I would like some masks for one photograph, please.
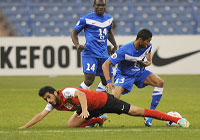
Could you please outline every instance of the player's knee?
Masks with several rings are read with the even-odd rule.
[[[143,116],[144,114],[144,109],[142,108],[131,105],[130,108],[129,112],[128,113],[133,116]]]
[[[94,80],[95,79],[89,78],[91,79],[87,79],[83,82],[88,86],[91,86],[93,84]]]
[[[70,128],[71,126],[71,125],[67,123],[66,126],[66,127]]]
[[[164,80],[163,79],[159,79],[156,83],[156,85],[154,86],[159,87],[164,87]]]
[[[88,85],[88,87],[92,85],[95,79],[95,75],[93,74],[85,74],[85,78],[84,82],[87,87]]]
[[[117,92],[115,89],[113,92],[114,97],[118,99],[120,99],[121,93],[122,92]]]
[[[66,125],[66,127],[70,128],[75,127],[77,127],[72,124],[74,123],[69,123],[69,121]]]
[[[122,93],[124,90],[124,88],[120,87],[115,87],[113,91],[112,89],[112,95],[113,93],[114,97],[119,99],[121,97]]]
[[[118,99],[120,99],[121,94],[114,94],[114,97]]]
[[[67,122],[66,127],[70,128],[71,127],[72,127],[71,123]]]

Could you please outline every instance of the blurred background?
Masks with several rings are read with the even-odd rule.
[[[0,75],[72,75],[78,75],[82,74],[81,58],[81,54],[77,52],[72,41],[70,36],[72,30],[81,17],[89,13],[94,11],[93,6],[94,0],[0,0],[0,36],[5,38],[0,38]],[[158,74],[200,74],[200,65],[197,65],[195,60],[199,60],[200,56],[200,47],[198,43],[200,38],[200,0],[107,0],[107,7],[106,12],[113,16],[114,20],[113,25],[113,30],[115,34],[115,39],[118,45],[121,46],[129,42],[134,40],[137,33],[141,28],[147,28],[151,30],[153,34],[153,38],[151,42],[153,44],[152,55],[152,65],[148,69]],[[83,44],[85,43],[84,31],[80,33],[80,43]],[[108,40],[108,51],[111,50],[111,45]]]
[[[113,16],[114,20],[114,30],[117,35],[136,35],[137,31],[142,28],[148,28],[152,31],[154,35],[193,35],[200,34],[200,0],[107,0],[107,12]],[[69,36],[74,26],[81,16],[82,16],[93,11],[93,0],[0,0],[0,36]]]

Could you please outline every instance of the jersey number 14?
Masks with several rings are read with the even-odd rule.
[[[91,70],[94,71],[95,69],[95,64],[93,64],[90,68],[90,63],[87,63],[87,69],[85,70],[89,71]]]
[[[105,28],[103,29],[99,28],[100,34],[99,32],[100,39],[104,39],[104,38],[107,34],[107,29]]]

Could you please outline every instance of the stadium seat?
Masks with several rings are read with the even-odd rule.
[[[117,35],[135,35],[139,29],[144,28],[148,28],[152,30],[153,34],[159,35],[178,34],[200,34],[200,1],[182,0],[139,0],[109,0],[107,3],[107,12],[113,16],[116,22],[117,26]],[[30,35],[39,36],[61,36],[63,35],[68,36],[80,17],[88,13],[93,11],[93,0],[27,0],[0,0],[0,7],[9,20],[18,31],[20,36],[26,36]]]

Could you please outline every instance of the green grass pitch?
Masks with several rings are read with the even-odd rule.
[[[55,77],[41,76],[34,76],[4,77],[0,77],[0,140],[56,140],[68,140],[72,139],[77,140],[109,140],[113,139],[118,140],[126,140],[133,139],[137,140],[144,139],[161,139],[165,140],[170,139],[176,139],[186,140],[190,139],[194,140],[200,139],[200,75],[159,75],[165,82],[164,93],[160,103],[157,109],[164,112],[175,111],[179,112],[182,116],[187,118],[190,122],[190,128],[171,127],[167,127],[163,121],[153,120],[153,126],[149,128],[144,126],[144,119],[139,117],[132,117],[127,115],[107,114],[109,118],[105,123],[103,128],[66,128],[66,122],[73,112],[63,112],[54,110],[43,120],[31,128],[22,130],[18,130],[18,127],[23,125],[35,115],[44,109],[46,102],[38,96],[38,92],[39,88],[46,85],[50,85],[58,89],[68,86],[73,86],[78,87],[83,80],[83,76],[59,76]],[[142,107],[149,108],[150,104],[153,87],[149,86],[140,90],[134,86],[132,92],[121,97],[121,99],[138,106]],[[94,91],[99,82],[99,78],[97,77],[95,82],[92,87]]]

